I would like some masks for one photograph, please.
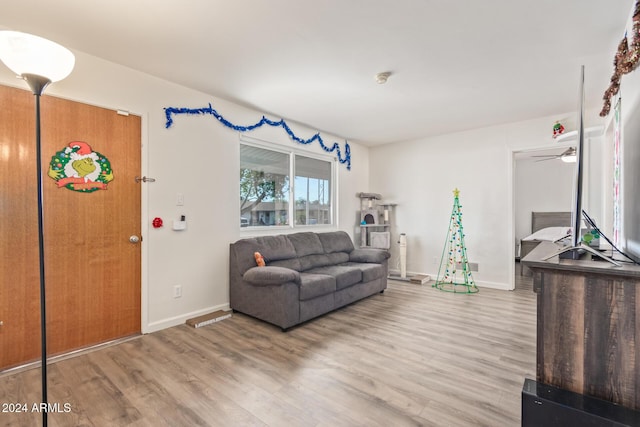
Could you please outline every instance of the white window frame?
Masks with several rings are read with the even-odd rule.
[[[256,234],[256,232],[267,232],[263,234],[275,234],[284,232],[290,230],[309,231],[314,228],[323,229],[336,228],[338,215],[338,199],[337,195],[338,187],[337,158],[333,156],[314,153],[307,151],[281,145],[273,142],[257,139],[240,134],[239,140],[241,145],[247,145],[288,155],[289,161],[289,176],[290,180],[289,191],[288,211],[289,225],[261,226],[253,226],[239,227],[242,234]],[[330,224],[325,224],[295,225],[295,155],[327,162],[331,165],[330,199],[331,208],[330,211]],[[240,181],[238,180],[237,188],[240,189]]]

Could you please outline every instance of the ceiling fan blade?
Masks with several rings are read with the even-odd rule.
[[[551,155],[533,155],[530,157],[535,158],[540,158],[540,160],[536,160],[536,162],[544,161],[548,160],[561,159],[565,157],[574,156],[576,155],[576,148],[574,147],[569,147],[563,152],[559,154]]]

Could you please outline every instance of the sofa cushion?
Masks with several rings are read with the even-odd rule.
[[[342,231],[334,231],[336,232],[319,233],[318,235],[323,247],[325,253],[344,252],[350,252],[354,250],[354,247],[350,237],[346,232]]]
[[[253,239],[259,247],[258,251],[261,253],[267,262],[285,259],[295,258],[297,254],[293,245],[287,237],[283,235],[278,235],[274,236],[267,236],[257,237]]]
[[[336,279],[336,289],[339,290],[353,285],[362,281],[363,275],[361,269],[356,266],[349,266],[343,265],[341,266],[333,265],[311,269],[306,273],[323,274],[330,275]]]
[[[298,271],[302,271],[302,268],[300,262],[297,258],[292,258],[290,259],[281,260],[273,261],[269,261],[267,262],[267,266],[275,266],[287,268]]]
[[[281,267],[265,266],[267,267],[254,267],[247,270],[243,275],[243,279],[251,284],[260,286],[275,285],[291,282],[300,283],[300,275],[297,271]]]
[[[254,239],[244,239],[230,245],[230,249],[232,253],[231,262],[235,261],[235,265],[240,275],[244,274],[249,269],[256,266],[254,254],[258,250],[258,246]]]
[[[386,273],[386,271],[382,264],[366,263],[361,263],[349,262],[341,265],[359,269],[362,273],[362,282],[367,282],[384,277]]]
[[[331,259],[328,255],[324,254],[316,254],[312,255],[309,255],[298,258],[301,266],[301,271],[306,271],[315,268],[329,265],[333,264]]]
[[[295,249],[295,254],[299,257],[303,257],[309,255],[324,254],[324,250],[317,233],[309,232],[302,232],[288,235],[287,237]]]
[[[291,242],[282,234],[277,236],[267,236],[243,239],[231,244],[231,249],[235,254],[236,267],[239,273],[243,274],[250,268],[256,266],[256,261],[254,255],[255,252],[260,252],[265,259],[268,266],[271,261],[296,258],[296,252]]]
[[[349,254],[345,252],[333,252],[335,253],[326,254],[328,259],[330,263],[330,265],[335,265],[344,263],[349,261]]]
[[[323,295],[330,294],[336,291],[336,279],[332,276],[321,274],[317,274],[302,272],[304,273],[300,273],[300,300],[306,300],[315,298]]]
[[[350,257],[350,261],[354,262],[373,263],[380,263],[389,258],[390,254],[387,250],[377,249],[364,249],[356,249],[349,254]]]

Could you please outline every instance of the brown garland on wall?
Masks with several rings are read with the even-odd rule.
[[[640,0],[636,0],[634,12],[632,20],[633,21],[632,30],[632,42],[629,46],[626,34],[619,44],[614,60],[614,71],[610,85],[605,92],[603,98],[605,102],[603,108],[600,113],[601,118],[609,114],[611,107],[611,98],[619,92],[620,86],[620,82],[622,75],[627,74],[635,70],[640,64]]]

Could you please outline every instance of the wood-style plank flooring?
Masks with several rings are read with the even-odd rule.
[[[445,293],[427,285],[390,281],[388,290],[283,333],[280,329],[240,314],[212,325],[196,329],[182,325],[52,363],[49,367],[49,403],[58,403],[61,412],[68,403],[71,411],[48,414],[49,426],[447,426],[520,426],[521,390],[525,377],[535,378],[535,296],[531,288],[531,279],[517,275],[516,291],[502,291],[483,288],[475,295]],[[29,409],[40,400],[40,368],[0,376],[0,404],[26,403]],[[41,413],[0,413],[0,426],[40,426]]]

